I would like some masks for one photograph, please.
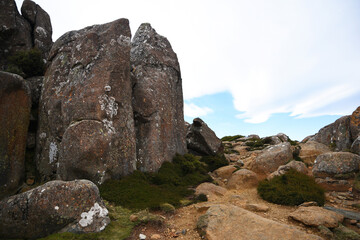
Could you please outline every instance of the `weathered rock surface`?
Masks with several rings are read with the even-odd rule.
[[[226,194],[227,190],[227,189],[224,188],[211,183],[206,182],[201,184],[196,188],[195,193],[195,195],[198,195],[203,194],[208,196],[208,198],[213,198],[219,196],[223,196]]]
[[[44,59],[47,59],[48,55],[53,43],[52,40],[52,27],[49,15],[38,5],[34,2],[30,0],[24,0],[21,10],[22,16],[32,25],[33,46],[37,48],[42,52]]]
[[[351,148],[351,152],[356,154],[360,155],[360,136],[356,138],[352,144]]]
[[[186,153],[185,133],[185,127],[183,111],[183,105],[182,82],[177,56],[166,38],[156,33],[150,24],[142,24],[137,31],[131,44],[131,60],[132,72],[131,76],[134,83],[133,94],[133,106],[136,132],[137,166],[141,171],[156,171],[164,161],[172,161],[173,156],[177,153],[182,154]]]
[[[314,141],[308,141],[305,143],[300,143],[300,147],[301,147],[299,156],[305,163],[309,165],[313,165],[316,158],[321,154],[326,153],[331,151],[329,147],[321,143]]]
[[[101,183],[109,178],[116,178],[131,173],[136,166],[135,136],[132,103],[132,85],[130,79],[130,40],[131,36],[128,19],[120,19],[110,23],[88,27],[82,30],[69,32],[65,34],[54,43],[49,56],[50,63],[45,76],[40,105],[39,121],[40,121],[37,140],[37,167],[43,179],[54,179],[58,173],[63,180],[72,180],[76,178],[85,177],[97,183]]]
[[[258,183],[258,179],[257,174],[250,170],[246,169],[241,169],[232,174],[227,184],[227,188],[232,189],[242,189],[256,187]]]
[[[69,182],[57,181],[52,181],[34,189],[5,199],[0,202],[0,236],[6,238],[20,238],[33,239],[40,238],[59,231],[79,233],[98,232],[103,230],[109,223],[108,211],[101,200],[98,189],[92,182],[85,180],[78,180]]]
[[[282,143],[282,140],[277,136],[271,136],[263,138],[263,141],[268,144],[272,145],[276,145]]]
[[[344,216],[344,218],[360,221],[360,213],[358,212],[346,210],[332,207],[333,206],[324,206],[324,208],[330,211],[332,211]]]
[[[332,177],[336,175],[341,174],[355,173],[359,171],[360,160],[360,156],[347,152],[329,152],[331,153],[320,154],[316,159],[312,170],[314,177]]]
[[[238,168],[237,168],[233,165],[229,165],[227,166],[221,167],[215,170],[214,172],[215,176],[219,177],[223,179],[229,179],[231,176]]]
[[[284,165],[290,160],[293,158],[290,143],[283,143],[276,145],[265,148],[260,155],[257,156],[254,161],[253,160],[249,166],[249,169],[257,173],[265,175],[269,174],[277,170],[279,166]]]
[[[342,117],[335,121],[334,123],[330,124],[319,130],[319,132],[313,136],[310,140],[316,141],[324,144],[328,146],[332,146],[335,151],[340,151],[349,150],[353,142],[358,136],[360,132],[360,106],[351,115]]]
[[[268,212],[270,210],[269,206],[262,204],[247,203],[245,206],[246,209],[250,211],[261,212]]]
[[[290,140],[288,136],[286,134],[282,133],[278,133],[276,136],[283,142],[288,142]]]
[[[240,240],[244,239],[261,240],[265,239],[272,240],[279,240],[277,239],[290,240],[296,239],[319,240],[323,238],[305,233],[292,226],[287,225],[276,222],[262,217],[244,209],[231,205],[214,205],[207,210],[206,214],[200,217],[198,221],[198,227],[202,232],[206,239],[213,240],[221,239],[226,240],[231,240],[236,239]]]
[[[207,125],[204,121],[199,118],[195,118],[188,132],[186,137],[187,147],[190,152],[194,152],[201,155],[215,155],[222,151],[222,143],[220,139],[216,135]]]
[[[28,50],[33,46],[32,42],[31,31],[31,27],[29,23],[19,14],[16,4],[14,0],[0,0],[0,23],[1,21],[0,30],[0,70],[6,70],[7,62],[7,58],[12,55],[16,52],[22,50]]]
[[[344,219],[344,217],[340,214],[334,212],[320,207],[315,206],[312,206],[308,207],[299,207],[297,210],[290,214],[290,217],[296,220],[301,222],[306,225],[311,226],[317,226],[315,227],[322,225],[329,228],[334,228],[338,226],[340,221],[341,223]]]
[[[269,180],[276,176],[278,176],[282,175],[286,173],[291,169],[295,169],[297,171],[301,173],[306,174],[308,173],[308,170],[306,166],[303,162],[292,160],[294,161],[292,161],[285,165],[280,166],[276,171],[270,174],[267,178]]]
[[[44,77],[42,76],[37,76],[35,77],[27,78],[26,81],[28,82],[31,92],[31,94],[32,106],[36,108],[39,104],[39,102],[41,94],[41,90],[43,85]]]
[[[0,199],[15,192],[24,177],[25,165],[24,167],[26,143],[30,116],[31,99],[30,90],[25,81],[20,76],[13,74],[2,72],[0,72],[0,153]]]

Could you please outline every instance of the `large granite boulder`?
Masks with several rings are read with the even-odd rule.
[[[314,176],[323,178],[328,177],[333,177],[342,174],[342,175],[352,173],[356,173],[359,171],[360,161],[360,156],[352,153],[346,152],[332,152],[328,153],[322,154],[316,158],[315,163],[312,170]]]
[[[216,135],[207,125],[204,121],[199,118],[195,118],[188,131],[186,137],[187,148],[188,148],[190,152],[201,155],[215,155],[223,151],[222,142]]]
[[[268,219],[262,217],[256,214],[239,207],[231,205],[224,205],[220,204],[211,206],[207,211],[205,215],[200,216],[197,225],[205,239],[214,240],[220,239],[229,240],[236,239],[241,240],[245,240],[249,239],[254,240],[262,240],[266,239],[273,240],[278,239],[289,240],[298,239],[317,240],[321,240],[322,238],[318,236],[309,234],[300,230],[293,226],[291,226]]]
[[[102,231],[109,223],[108,211],[100,197],[98,187],[88,180],[78,180],[69,182],[57,181],[52,181],[29,191],[10,197],[0,201],[0,236],[6,238],[37,239],[60,231],[64,232],[85,233]]]
[[[220,186],[218,186],[212,183],[205,182],[201,184],[195,189],[195,195],[198,196],[201,194],[207,195],[208,199],[213,199],[219,196],[224,196],[226,193],[227,191],[228,190]]]
[[[8,62],[8,57],[12,55],[16,52],[22,50],[27,50],[33,47],[31,32],[31,27],[29,23],[19,14],[16,4],[14,0],[0,0],[0,64],[0,70],[6,70]]]
[[[276,171],[270,174],[267,178],[269,180],[275,177],[275,176],[279,176],[283,175],[288,172],[292,169],[296,170],[296,171],[304,174],[308,174],[308,170],[306,166],[303,162],[292,160],[292,161],[288,163],[285,165],[280,166]]]
[[[30,89],[24,80],[20,76],[13,74],[2,72],[0,72],[0,153],[0,199],[16,191],[24,177],[25,171],[24,163],[25,161],[25,153],[28,127],[29,125],[31,101]]]
[[[77,31],[67,32],[54,43],[49,56],[50,64],[46,72],[40,103],[39,118],[39,126],[37,141],[37,166],[43,180],[54,179],[57,175],[64,180],[69,180],[85,178],[97,183],[101,183],[109,178],[116,178],[131,173],[136,167],[135,136],[132,103],[132,85],[130,79],[130,60],[131,36],[128,19],[120,19],[106,24],[93,26]]]
[[[30,0],[24,0],[21,10],[22,16],[31,24],[32,28],[33,46],[41,50],[41,51],[45,60],[47,58],[50,50],[53,43],[52,40],[52,27],[49,15],[38,5],[34,2]]]
[[[265,148],[262,152],[262,153],[257,156],[254,161],[253,161],[248,165],[249,169],[261,175],[267,175],[277,170],[279,166],[284,165],[290,160],[293,158],[291,147],[290,143],[286,142],[287,143],[283,143]]]
[[[303,161],[305,163],[312,166],[313,165],[316,158],[320,155],[324,153],[331,152],[330,148],[327,146],[321,143],[314,141],[308,141],[305,143],[300,143],[300,151],[299,156]]]
[[[228,181],[226,187],[230,189],[243,189],[256,187],[258,184],[258,179],[257,174],[250,170],[246,169],[239,169],[238,171],[234,172]]]
[[[353,142],[358,136],[360,132],[360,106],[351,115],[342,117],[335,121],[334,123],[330,124],[319,130],[319,132],[313,136],[310,140],[319,142],[332,147],[336,151],[340,151],[349,150]]]
[[[131,52],[132,79],[134,83],[133,94],[133,106],[136,132],[137,168],[142,171],[154,171],[158,170],[164,161],[172,161],[173,156],[177,153],[182,154],[186,153],[185,133],[185,127],[183,111],[183,105],[182,82],[178,60],[176,55],[167,39],[156,32],[148,23],[141,25],[137,31],[132,41]]]

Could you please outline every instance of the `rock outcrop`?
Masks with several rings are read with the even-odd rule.
[[[353,173],[357,173],[359,170],[360,160],[360,156],[351,153],[345,152],[332,152],[330,153],[326,153],[318,156],[313,167],[312,171],[314,176],[323,178],[328,177],[333,177],[336,175]]]
[[[265,148],[255,159],[249,166],[249,169],[255,172],[263,175],[267,175],[277,170],[279,166],[284,165],[290,160],[293,158],[291,149],[290,144],[286,142],[287,143],[283,143]]]
[[[342,117],[335,121],[334,123],[330,124],[319,130],[319,132],[309,139],[311,140],[319,142],[331,147],[333,150],[338,151],[350,150],[352,144],[358,136],[360,132],[360,106],[351,115]]]
[[[46,12],[38,5],[34,2],[30,0],[24,0],[21,10],[22,15],[30,24],[32,28],[32,32],[31,34],[33,38],[33,46],[41,50],[44,59],[47,59],[48,55],[53,43],[52,40],[52,27],[50,17],[47,12]]]
[[[207,125],[204,121],[199,118],[195,118],[188,131],[186,137],[187,148],[189,149],[189,152],[199,155],[215,155],[222,152],[223,150],[222,146],[222,142],[216,135]]]
[[[16,4],[14,0],[0,0],[0,20],[1,24],[0,29],[0,70],[7,70],[8,64],[8,57],[13,55],[19,51],[29,50],[35,47],[41,50],[45,61],[53,43],[52,40],[52,28],[50,18],[49,16],[40,6],[29,0],[25,0],[21,9],[23,15],[19,14]]]
[[[242,189],[256,187],[258,183],[258,178],[256,173],[247,169],[241,169],[233,173],[228,182],[226,187],[230,189]]]
[[[199,195],[202,194],[206,195],[209,199],[220,196],[224,196],[226,193],[227,191],[228,190],[220,186],[218,186],[212,183],[204,182],[206,183],[203,183],[198,186],[197,187],[195,191],[195,195]]]
[[[176,153],[182,154],[186,153],[185,133],[185,126],[183,112],[183,105],[182,82],[178,60],[176,55],[167,39],[159,34],[152,28],[150,24],[142,24],[137,31],[131,44],[131,51],[132,81],[134,82],[133,95],[133,106],[136,132],[137,168],[143,171],[156,171],[164,161],[171,161],[173,157]]]
[[[25,160],[25,151],[30,115],[31,99],[30,90],[25,81],[20,76],[13,74],[2,72],[0,72],[0,153],[0,199],[16,191],[24,177],[25,172],[25,168],[24,164]]]
[[[12,55],[16,52],[22,50],[27,50],[33,47],[31,32],[31,27],[29,23],[19,14],[16,4],[14,0],[0,0],[0,23],[1,21],[0,30],[0,70],[6,70],[8,57]]]
[[[49,182],[41,186],[26,192],[7,198],[0,202],[0,236],[6,238],[37,239],[59,231],[66,232],[82,233],[97,232],[102,231],[109,223],[108,211],[104,205],[100,197],[98,188],[92,182],[85,180],[71,181],[73,182],[53,181]]]
[[[269,180],[275,177],[275,176],[279,176],[283,175],[292,169],[294,169],[298,172],[305,174],[309,173],[308,172],[308,170],[306,166],[303,162],[292,160],[292,161],[285,165],[280,166],[276,171],[270,174],[267,178]]]
[[[54,43],[49,56],[50,64],[46,73],[40,102],[39,125],[37,144],[37,166],[43,180],[53,179],[58,175],[64,180],[69,180],[85,178],[100,184],[108,178],[117,178],[130,173],[136,168],[135,137],[132,102],[132,85],[130,79],[130,40],[131,36],[128,19],[120,19],[110,23],[88,27],[82,30],[69,32],[65,34]]]
[[[276,239],[291,240],[296,239],[319,240],[323,239],[318,236],[308,234],[299,230],[295,227],[276,222],[262,217],[239,207],[231,205],[213,205],[207,210],[206,214],[200,217],[197,224],[198,227],[206,238],[210,240],[223,239],[240,239],[238,240],[247,239],[257,240],[270,239]]]

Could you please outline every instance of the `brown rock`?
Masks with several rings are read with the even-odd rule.
[[[0,64],[0,71],[6,70],[8,62],[7,61],[8,57],[12,55],[16,52],[22,50],[28,50],[32,48],[31,27],[29,23],[19,14],[16,4],[14,0],[0,0]]]
[[[152,239],[161,239],[161,235],[159,234],[154,234],[149,238]]]
[[[25,176],[25,168],[24,164],[25,160],[25,152],[27,140],[27,133],[29,124],[31,101],[30,89],[24,80],[20,76],[13,74],[2,72],[0,72],[0,155],[0,199],[14,193],[21,183]]]
[[[360,160],[360,156],[347,152],[329,152],[331,153],[320,154],[316,159],[312,170],[314,177],[332,177],[336,175],[343,174],[355,173],[359,171]]]
[[[197,225],[206,239],[213,240],[222,239],[226,240],[228,239],[249,240],[247,239],[256,240],[270,239],[273,240],[277,239],[288,240],[298,239],[317,240],[323,239],[321,237],[305,233],[292,226],[283,224],[267,219],[241,208],[231,205],[214,205],[208,209],[205,215],[201,216],[198,221]]]
[[[195,118],[186,136],[187,147],[191,153],[192,152],[202,155],[215,155],[223,151],[222,142],[216,135],[207,125],[204,121],[199,118]]]
[[[44,59],[46,60],[53,43],[52,40],[52,27],[49,15],[38,5],[34,2],[30,0],[24,0],[23,4],[21,8],[21,12],[24,18],[31,24],[32,28],[32,32],[34,47],[40,49],[43,54]]]
[[[271,209],[266,205],[262,204],[257,204],[247,203],[245,206],[246,209],[250,211],[261,212],[267,212]]]
[[[269,174],[277,170],[279,166],[284,165],[290,160],[293,158],[291,148],[289,143],[281,143],[281,144],[270,146],[264,149],[261,154],[256,157],[254,161],[250,164],[249,169],[257,173],[265,175]]]
[[[305,224],[305,225],[318,227],[318,226],[322,225],[329,228],[334,228],[338,226],[339,222],[343,222],[344,218],[341,214],[336,213],[332,211],[327,210],[323,208],[314,206],[309,206],[311,207],[299,207],[297,210],[290,214],[290,217]]]
[[[240,189],[256,187],[258,183],[258,179],[257,174],[247,169],[241,169],[232,174],[227,184],[227,188],[232,189]]]
[[[294,169],[298,172],[305,174],[309,173],[308,172],[308,170],[306,166],[303,162],[292,160],[292,161],[285,165],[281,166],[274,172],[270,174],[267,178],[269,180],[276,176],[279,176],[284,174],[290,170],[290,169]]]
[[[229,166],[225,166],[217,169],[214,171],[215,176],[219,177],[223,179],[229,179],[233,173],[233,172],[237,170],[238,168],[234,167],[236,166],[230,165]]]
[[[164,161],[171,161],[176,153],[182,154],[186,153],[185,133],[185,127],[183,109],[182,78],[181,80],[180,68],[176,54],[173,50],[168,40],[164,37],[156,33],[150,24],[142,24],[137,31],[131,44],[131,51],[132,81],[134,82],[133,95],[133,105],[135,121],[137,144],[137,167],[142,171],[149,171],[153,172],[159,169],[161,165]]]
[[[132,85],[130,79],[130,40],[131,36],[128,19],[120,19],[110,23],[88,27],[82,30],[69,32],[60,37],[53,45],[49,58],[51,62],[46,73],[40,102],[39,127],[37,141],[37,167],[43,179],[54,179],[58,173],[64,180],[71,180],[80,176],[85,176],[94,182],[99,183],[108,178],[116,178],[131,173],[136,167],[135,135],[132,105]],[[85,137],[81,140],[79,136]]]
[[[346,180],[333,179],[333,178],[326,177],[325,179],[321,178],[315,178],[316,183],[320,185],[322,187],[327,191],[331,191],[342,192],[349,191],[349,190],[352,186],[350,182]]]
[[[26,192],[5,199],[0,202],[0,236],[7,238],[20,238],[33,239],[40,238],[59,231],[80,233],[97,232],[102,231],[109,223],[108,211],[101,200],[98,189],[92,182],[85,180],[80,180],[71,182],[55,181],[49,182],[41,186]]]
[[[305,163],[312,166],[313,165],[316,158],[320,155],[331,151],[329,147],[321,143],[314,141],[308,141],[305,143],[300,143],[300,147],[301,147],[299,156],[304,162]]]
[[[217,196],[223,196],[226,194],[227,190],[227,189],[224,188],[211,183],[206,182],[201,184],[196,188],[195,192],[195,196],[196,195],[204,194],[208,196],[208,198],[213,198]]]

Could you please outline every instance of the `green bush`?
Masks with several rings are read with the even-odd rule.
[[[130,209],[144,209],[148,208],[153,209],[159,209],[161,204],[168,203],[176,207],[180,206],[183,199],[190,196],[194,191],[188,189],[203,182],[212,181],[211,177],[207,173],[206,165],[198,160],[198,158],[189,154],[185,154],[184,156],[177,154],[174,158],[172,163],[168,162],[164,162],[157,173],[144,173],[137,171],[130,175],[119,180],[108,180],[99,187],[101,196],[106,200]]]
[[[260,182],[257,189],[260,196],[265,200],[274,203],[284,205],[288,205],[293,206],[302,204],[303,202],[314,201],[320,205],[324,205],[325,201],[324,189],[317,184],[314,179],[304,174],[300,173],[293,169],[283,175],[275,177],[269,181],[265,180]]]
[[[234,136],[225,136],[222,138],[220,139],[223,141],[230,141],[228,142],[233,141],[234,141],[240,138],[241,138],[245,137],[241,135],[236,135]]]
[[[34,48],[26,51],[19,51],[17,52],[13,55],[8,58],[9,65],[7,69],[8,72],[11,72],[20,75],[25,78],[27,78],[35,76],[44,76],[45,66],[40,49]]]
[[[209,171],[211,172],[223,166],[225,166],[229,164],[229,163],[226,159],[224,155],[222,154],[223,155],[209,156],[204,156],[199,160],[202,162],[206,163],[207,167],[207,171]]]
[[[253,138],[251,139],[250,139],[244,143],[248,146],[247,150],[249,151],[260,150],[264,148],[265,148],[264,141],[261,139]]]

